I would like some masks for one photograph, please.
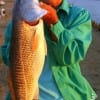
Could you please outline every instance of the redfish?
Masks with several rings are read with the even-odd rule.
[[[40,18],[38,25],[34,26],[34,28],[24,21],[24,19],[18,18],[15,15],[19,14],[21,14],[21,12],[19,13],[17,13],[15,8],[14,12],[15,11],[16,12],[13,16],[12,25],[12,32],[10,48],[9,55],[10,55],[9,59],[10,65],[8,79],[9,88],[11,93],[11,96],[12,100],[37,100],[38,98],[38,81],[43,68],[44,63],[46,54],[47,54],[46,42],[45,39],[43,27],[43,22]],[[18,8],[18,5],[17,6]],[[17,10],[18,12],[18,9]]]

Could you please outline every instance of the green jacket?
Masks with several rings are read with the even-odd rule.
[[[80,66],[79,64],[85,57],[88,49],[91,43],[92,39],[92,35],[91,33],[92,29],[91,24],[91,20],[89,12],[86,10],[85,9],[72,6],[68,6],[70,5],[65,1],[67,0],[63,0],[63,2],[61,6],[57,9],[57,13],[59,18],[59,21],[54,25],[49,28],[45,23],[44,27],[45,31],[45,35],[47,43],[48,55],[47,55],[45,63],[43,72],[40,78],[40,91],[41,91],[41,85],[45,84],[46,80],[45,78],[43,82],[43,77],[46,77],[46,75],[49,77],[50,75],[48,75],[45,73],[50,73],[44,70],[48,63],[50,69],[47,71],[51,70],[50,74],[51,73],[52,74],[51,76],[57,86],[58,90],[59,90],[61,95],[64,100],[95,100],[96,96],[96,95],[89,83],[87,81],[82,74],[80,70]],[[5,40],[5,44],[1,47],[2,51],[2,56],[5,63],[6,64],[8,65],[9,63],[9,49],[11,33],[11,26],[12,24],[10,23],[6,31]],[[56,42],[52,41],[50,35],[50,30],[57,37],[58,41]],[[40,99],[42,94],[41,92],[40,92]],[[46,98],[42,100],[50,100]],[[47,89],[49,90],[48,87],[47,85]],[[52,87],[53,86],[49,87],[52,88]],[[47,82],[46,85],[48,84]],[[61,100],[63,99],[58,99]]]

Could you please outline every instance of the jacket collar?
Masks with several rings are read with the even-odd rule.
[[[60,10],[62,10],[66,12],[68,15],[69,11],[69,4],[67,0],[62,0],[62,4],[57,8],[57,12]]]

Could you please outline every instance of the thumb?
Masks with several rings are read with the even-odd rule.
[[[40,5],[44,4],[42,3],[44,2],[39,2]]]
[[[48,10],[49,6],[50,5],[45,4],[47,3],[40,2],[40,7],[44,9]]]
[[[39,3],[40,7],[43,7],[44,4],[45,3],[41,2]]]

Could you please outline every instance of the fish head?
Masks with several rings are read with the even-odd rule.
[[[16,0],[16,2],[14,8],[13,14],[14,18],[19,20],[22,19],[27,20],[25,21],[30,22],[38,20],[42,17],[47,13],[47,11],[41,8],[40,8],[38,0]]]

